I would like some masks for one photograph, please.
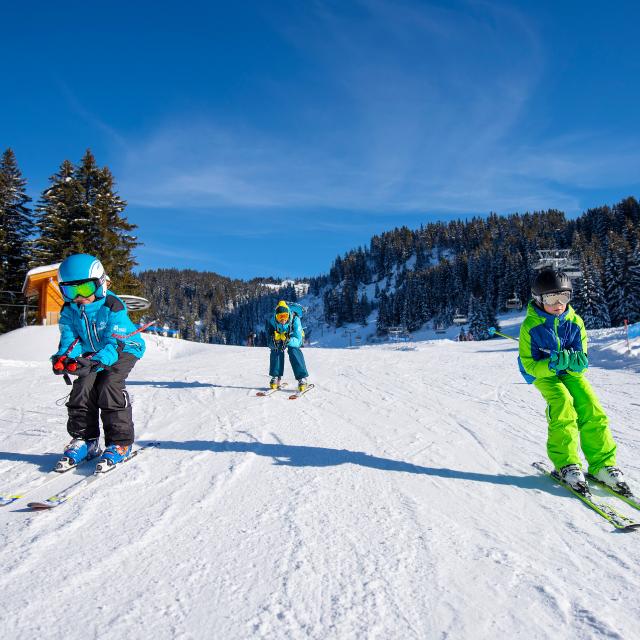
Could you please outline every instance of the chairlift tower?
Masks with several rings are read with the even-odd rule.
[[[571,279],[580,278],[582,274],[578,260],[572,257],[570,249],[538,249],[537,251],[539,258],[534,267],[538,270],[549,268],[566,273]]]

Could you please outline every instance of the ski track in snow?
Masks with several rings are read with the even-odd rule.
[[[250,638],[456,639],[461,638],[637,638],[640,626],[638,532],[622,534],[529,466],[545,456],[544,404],[537,391],[520,380],[514,345],[504,342],[458,344],[445,341],[353,349],[310,349],[305,352],[315,390],[292,403],[286,391],[261,399],[254,394],[267,380],[268,350],[200,345],[149,337],[147,354],[133,371],[129,386],[139,442],[161,440],[161,445],[116,471],[58,509],[33,514],[25,502],[49,496],[78,478],[70,473],[0,511],[0,589],[3,594],[3,637],[14,638]],[[31,328],[0,337],[3,400],[0,406],[0,490],[18,492],[54,463],[66,440],[66,407],[55,405],[67,389],[37,357],[54,351],[56,328]],[[619,465],[640,482],[636,371],[594,366],[588,374],[608,413],[619,448]],[[26,335],[33,343],[22,361],[15,355]],[[610,496],[618,510],[640,517],[640,513]],[[77,472],[90,474],[92,463]]]

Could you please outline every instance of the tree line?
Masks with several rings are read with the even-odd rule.
[[[244,345],[251,331],[256,332],[255,344],[266,344],[266,337],[262,329],[268,313],[272,312],[279,299],[295,300],[295,291],[291,286],[276,290],[268,284],[275,284],[276,280],[272,278],[255,279],[248,281],[233,279],[215,273],[181,269],[159,269],[141,271],[138,276],[145,295],[152,303],[152,309],[147,313],[175,330],[185,339],[197,342]]]
[[[583,277],[576,280],[573,303],[589,328],[619,326],[623,321],[640,322],[640,204],[630,196],[615,205],[592,208],[570,221],[558,210],[500,216],[496,215],[422,225],[418,230],[401,227],[372,237],[368,247],[360,247],[334,259],[327,275],[311,278],[309,292],[323,298],[326,322],[339,326],[349,322],[366,323],[372,311],[377,310],[377,329],[382,335],[392,326],[414,331],[428,322],[449,325],[455,315],[466,315],[471,332],[478,338],[488,338],[486,330],[512,299],[527,301],[539,249],[570,249],[579,262]],[[185,339],[242,345],[251,331],[256,331],[259,345],[264,318],[280,298],[295,300],[294,289],[278,291],[267,285],[277,279],[234,280],[211,272],[171,269],[148,270],[134,276],[134,250],[140,243],[124,213],[127,204],[116,192],[113,175],[107,167],[99,167],[89,149],[77,164],[64,160],[33,207],[12,149],[5,150],[0,163],[0,333],[20,326],[21,307],[10,304],[22,287],[28,268],[59,262],[72,253],[85,252],[100,257],[117,293],[143,294],[154,304],[149,314],[179,331]]]
[[[629,322],[640,322],[640,205],[634,197],[628,197],[612,207],[606,206],[590,209],[575,219],[569,220],[558,210],[500,216],[494,213],[485,218],[432,223],[413,230],[403,227],[374,236],[366,248],[361,247],[335,259],[328,274],[311,280],[310,292],[324,297],[325,321],[340,325],[349,322],[361,322],[370,308],[378,309],[378,331],[383,334],[391,327],[401,326],[412,332],[427,322],[450,325],[455,312],[468,316],[474,337],[488,338],[487,327],[495,323],[497,313],[506,310],[508,300],[528,301],[539,249],[570,249],[579,262],[583,276],[575,281],[573,305],[583,316],[588,328],[620,326],[626,318]],[[367,297],[365,287],[375,284],[372,300]]]

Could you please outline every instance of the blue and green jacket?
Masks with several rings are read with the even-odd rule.
[[[128,316],[125,304],[118,296],[109,291],[105,297],[86,305],[79,305],[71,302],[63,305],[59,321],[60,339],[57,355],[64,354],[77,337],[79,342],[68,355],[73,358],[86,353],[95,353],[93,359],[107,366],[115,364],[121,352],[130,353],[139,359],[143,356],[146,346],[141,334],[127,336],[138,329]]]
[[[579,376],[583,374],[564,370],[557,373],[549,368],[549,359],[552,352],[567,349],[587,353],[587,335],[583,320],[576,313],[572,307],[568,304],[566,311],[558,317],[547,313],[532,301],[528,304],[526,317],[520,329],[519,344],[519,368],[526,381],[531,385],[536,379],[567,375]]]

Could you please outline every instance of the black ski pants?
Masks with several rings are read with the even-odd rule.
[[[138,360],[130,353],[122,352],[114,365],[102,371],[77,378],[74,382],[67,406],[68,410],[67,430],[73,438],[91,439],[98,438],[100,434],[99,423],[99,411],[101,415],[106,446],[113,444],[128,446],[134,442],[134,429],[131,404],[124,382]]]

